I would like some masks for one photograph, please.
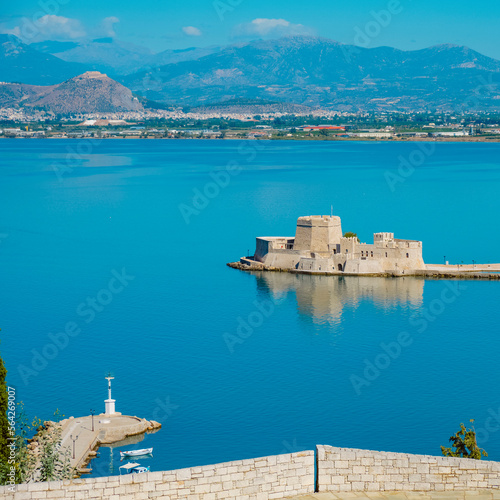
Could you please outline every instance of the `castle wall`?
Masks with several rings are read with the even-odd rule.
[[[481,460],[381,452],[365,450],[338,448],[327,446],[317,446],[317,487],[319,492],[368,491],[451,491],[500,489],[500,462],[492,462]]]
[[[410,240],[394,240],[391,233],[374,233],[374,244],[359,243],[355,238],[342,238],[340,247],[342,252],[338,257],[334,256],[335,263],[345,257],[345,263],[344,272],[349,273],[357,273],[374,274],[394,271],[404,273],[405,271],[424,270],[425,266],[422,256],[422,246],[421,242]]]
[[[332,272],[332,264],[331,259],[321,258],[308,258],[302,257],[298,264],[297,269],[301,271],[322,272]]]
[[[256,238],[256,248],[254,256],[254,259],[259,262],[264,262],[265,256],[268,254],[269,250],[269,239],[261,238],[257,237],[259,238]]]
[[[236,499],[247,500],[268,500],[310,493],[314,492],[314,450],[295,453],[229,462],[219,464],[168,471],[105,477],[16,485],[16,493],[10,493],[7,486],[0,487],[0,497],[10,500],[50,499],[77,500],[82,498],[112,500],[131,500],[154,498],[169,500],[187,499],[208,500]]]
[[[344,273],[355,274],[379,274],[388,271],[383,267],[378,259],[369,259],[364,260],[357,258],[348,260],[347,259],[344,269]]]
[[[297,265],[301,258],[301,252],[293,250],[283,250],[274,250],[268,254],[263,261],[265,265],[282,269],[295,269]]]
[[[319,492],[406,491],[455,491],[474,490],[480,492],[500,491],[500,462],[436,456],[418,455],[332,447],[319,445],[316,453],[309,451],[169,471],[16,485],[15,492],[10,491],[8,486],[0,486],[0,497],[9,500],[31,500],[59,498],[65,500],[77,500],[82,498],[110,500],[131,500],[151,498],[174,500],[184,499],[207,500],[235,499],[242,500],[269,500],[313,493],[315,489]]]
[[[254,259],[267,265],[266,258],[268,254],[275,252],[290,250],[293,246],[293,238],[287,237],[256,237],[256,250],[254,255]]]

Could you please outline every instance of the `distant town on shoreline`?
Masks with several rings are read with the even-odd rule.
[[[411,141],[434,140],[438,141],[495,142],[500,141],[500,113],[476,113],[470,114],[432,113],[342,113],[316,109],[315,114],[275,112],[256,114],[246,113],[237,105],[231,105],[224,113],[219,110],[197,110],[185,111],[181,109],[107,113],[87,113],[58,116],[44,112],[8,109],[0,109],[0,138],[57,138],[62,139],[105,138],[235,139],[325,140],[370,140]]]

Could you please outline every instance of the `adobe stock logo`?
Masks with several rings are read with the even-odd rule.
[[[47,336],[49,340],[41,349],[31,349],[30,353],[32,357],[30,365],[23,364],[19,364],[17,368],[20,377],[25,385],[29,384],[31,378],[37,376],[48,366],[49,362],[57,358],[61,352],[67,348],[73,338],[77,337],[83,332],[81,322],[75,321],[67,321],[64,327],[55,333],[50,332]],[[128,274],[123,267],[120,273],[113,269],[111,272],[112,277],[108,281],[107,287],[101,289],[92,297],[87,297],[86,301],[82,302],[77,306],[75,311],[77,316],[84,319],[84,324],[89,324],[95,320],[98,314],[102,313],[106,306],[110,305],[116,295],[124,291],[129,284],[135,277]]]
[[[173,415],[173,414],[179,407],[179,405],[175,404],[170,401],[170,396],[165,397],[167,398],[162,399],[158,396],[155,400],[156,406],[153,412],[153,419],[161,423]]]
[[[242,172],[241,160],[245,164],[249,164],[255,160],[259,152],[265,149],[265,145],[260,141],[242,141],[237,148],[237,153],[241,161],[231,160],[226,164],[225,169],[215,170],[209,173],[210,181],[207,181],[202,188],[195,187],[192,191],[193,195],[188,203],[182,203],[178,205],[179,210],[186,224],[190,223],[192,218],[202,213],[209,205],[222,192],[230,186],[232,180]]]
[[[399,0],[390,0],[387,5],[386,8],[379,11],[371,11],[370,14],[372,19],[366,23],[363,29],[358,26],[354,27],[355,32],[354,43],[359,46],[364,48],[368,48],[372,40],[380,35],[383,29],[387,28],[391,23],[394,16],[402,12],[403,8]]]
[[[20,37],[24,42],[28,42],[34,39],[41,31],[41,27],[46,19],[50,16],[57,16],[59,13],[62,5],[69,3],[69,0],[39,0],[37,3],[41,10],[35,12],[30,18],[24,16],[22,25],[19,30],[15,35]],[[15,43],[16,42],[14,37],[10,35],[9,37],[11,42]]]
[[[234,11],[236,7],[240,5],[244,0],[214,0],[212,4],[221,22],[224,20],[226,13]]]
[[[431,156],[435,153],[436,145],[432,143],[423,142],[418,144],[410,153],[407,158],[402,155],[398,156],[399,164],[396,172],[387,169],[384,174],[384,177],[391,192],[395,192],[398,184],[402,184],[413,175],[417,168],[423,166]]]
[[[371,18],[363,27],[355,26],[354,29],[353,45],[340,45],[341,49],[345,58],[348,63],[352,62],[354,57],[362,53],[361,48],[368,49],[375,38],[377,38],[391,23],[394,17],[402,12],[403,10],[400,0],[389,0],[385,9],[378,11],[370,11]]]
[[[179,204],[178,208],[186,224],[191,223],[191,217],[199,215],[204,209],[208,207],[209,203],[220,194],[222,190],[229,186],[232,177],[237,175],[241,172],[241,168],[237,162],[231,162],[221,171],[214,171],[209,173],[211,181],[206,182],[202,188],[194,188],[192,197],[189,204],[183,203]]]
[[[252,336],[255,330],[260,328],[274,313],[277,306],[281,304],[286,299],[286,293],[278,294],[269,299],[255,300],[253,304],[255,308],[244,318],[241,316],[237,316],[237,326],[234,333],[224,333],[222,337],[230,353],[233,354],[237,345],[243,344],[246,340]]]
[[[370,387],[393,363],[397,361],[400,357],[414,341],[418,337],[414,334],[422,334],[428,329],[429,325],[437,320],[444,312],[448,306],[456,301],[467,287],[464,283],[445,281],[439,296],[430,301],[427,307],[422,308],[422,310],[413,314],[409,318],[409,325],[416,330],[412,333],[405,331],[400,332],[393,341],[379,344],[379,352],[373,359],[363,359],[363,365],[358,373],[352,373],[349,378],[351,384],[356,395],[360,396],[365,388]]]
[[[488,408],[488,416],[484,422],[484,426],[476,428],[476,435],[478,444],[484,444],[488,442],[491,435],[500,431],[500,407],[496,411],[492,408]]]

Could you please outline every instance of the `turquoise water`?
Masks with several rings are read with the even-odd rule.
[[[74,417],[103,409],[107,395],[104,373],[113,370],[117,411],[159,420],[164,428],[136,446],[154,448],[151,470],[163,470],[307,449],[318,444],[437,455],[460,423],[475,417],[480,443],[494,460],[500,460],[500,382],[498,310],[500,283],[317,277],[276,274],[248,274],[228,268],[225,264],[253,251],[257,235],[293,235],[297,216],[333,212],[342,217],[343,231],[355,231],[363,241],[372,242],[372,232],[391,231],[398,237],[423,240],[425,261],[432,263],[500,262],[499,214],[500,145],[436,143],[434,152],[423,152],[414,144],[197,141],[108,140],[95,143],[57,140],[0,140],[0,302],[1,352],[9,370],[9,381],[30,413],[49,419],[55,407]],[[118,452],[103,448],[92,465],[96,476],[117,473]],[[397,169],[409,157],[421,164],[414,169]],[[87,301],[96,298],[94,309]]]

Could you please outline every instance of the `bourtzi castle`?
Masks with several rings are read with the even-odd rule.
[[[360,243],[357,237],[343,237],[340,216],[307,216],[298,218],[295,237],[256,237],[256,254],[252,257],[242,258],[240,264],[252,267],[273,268],[306,272],[360,274],[409,274],[426,269],[422,255],[422,242],[414,240],[395,239],[393,233],[384,232],[374,233],[374,244]]]

